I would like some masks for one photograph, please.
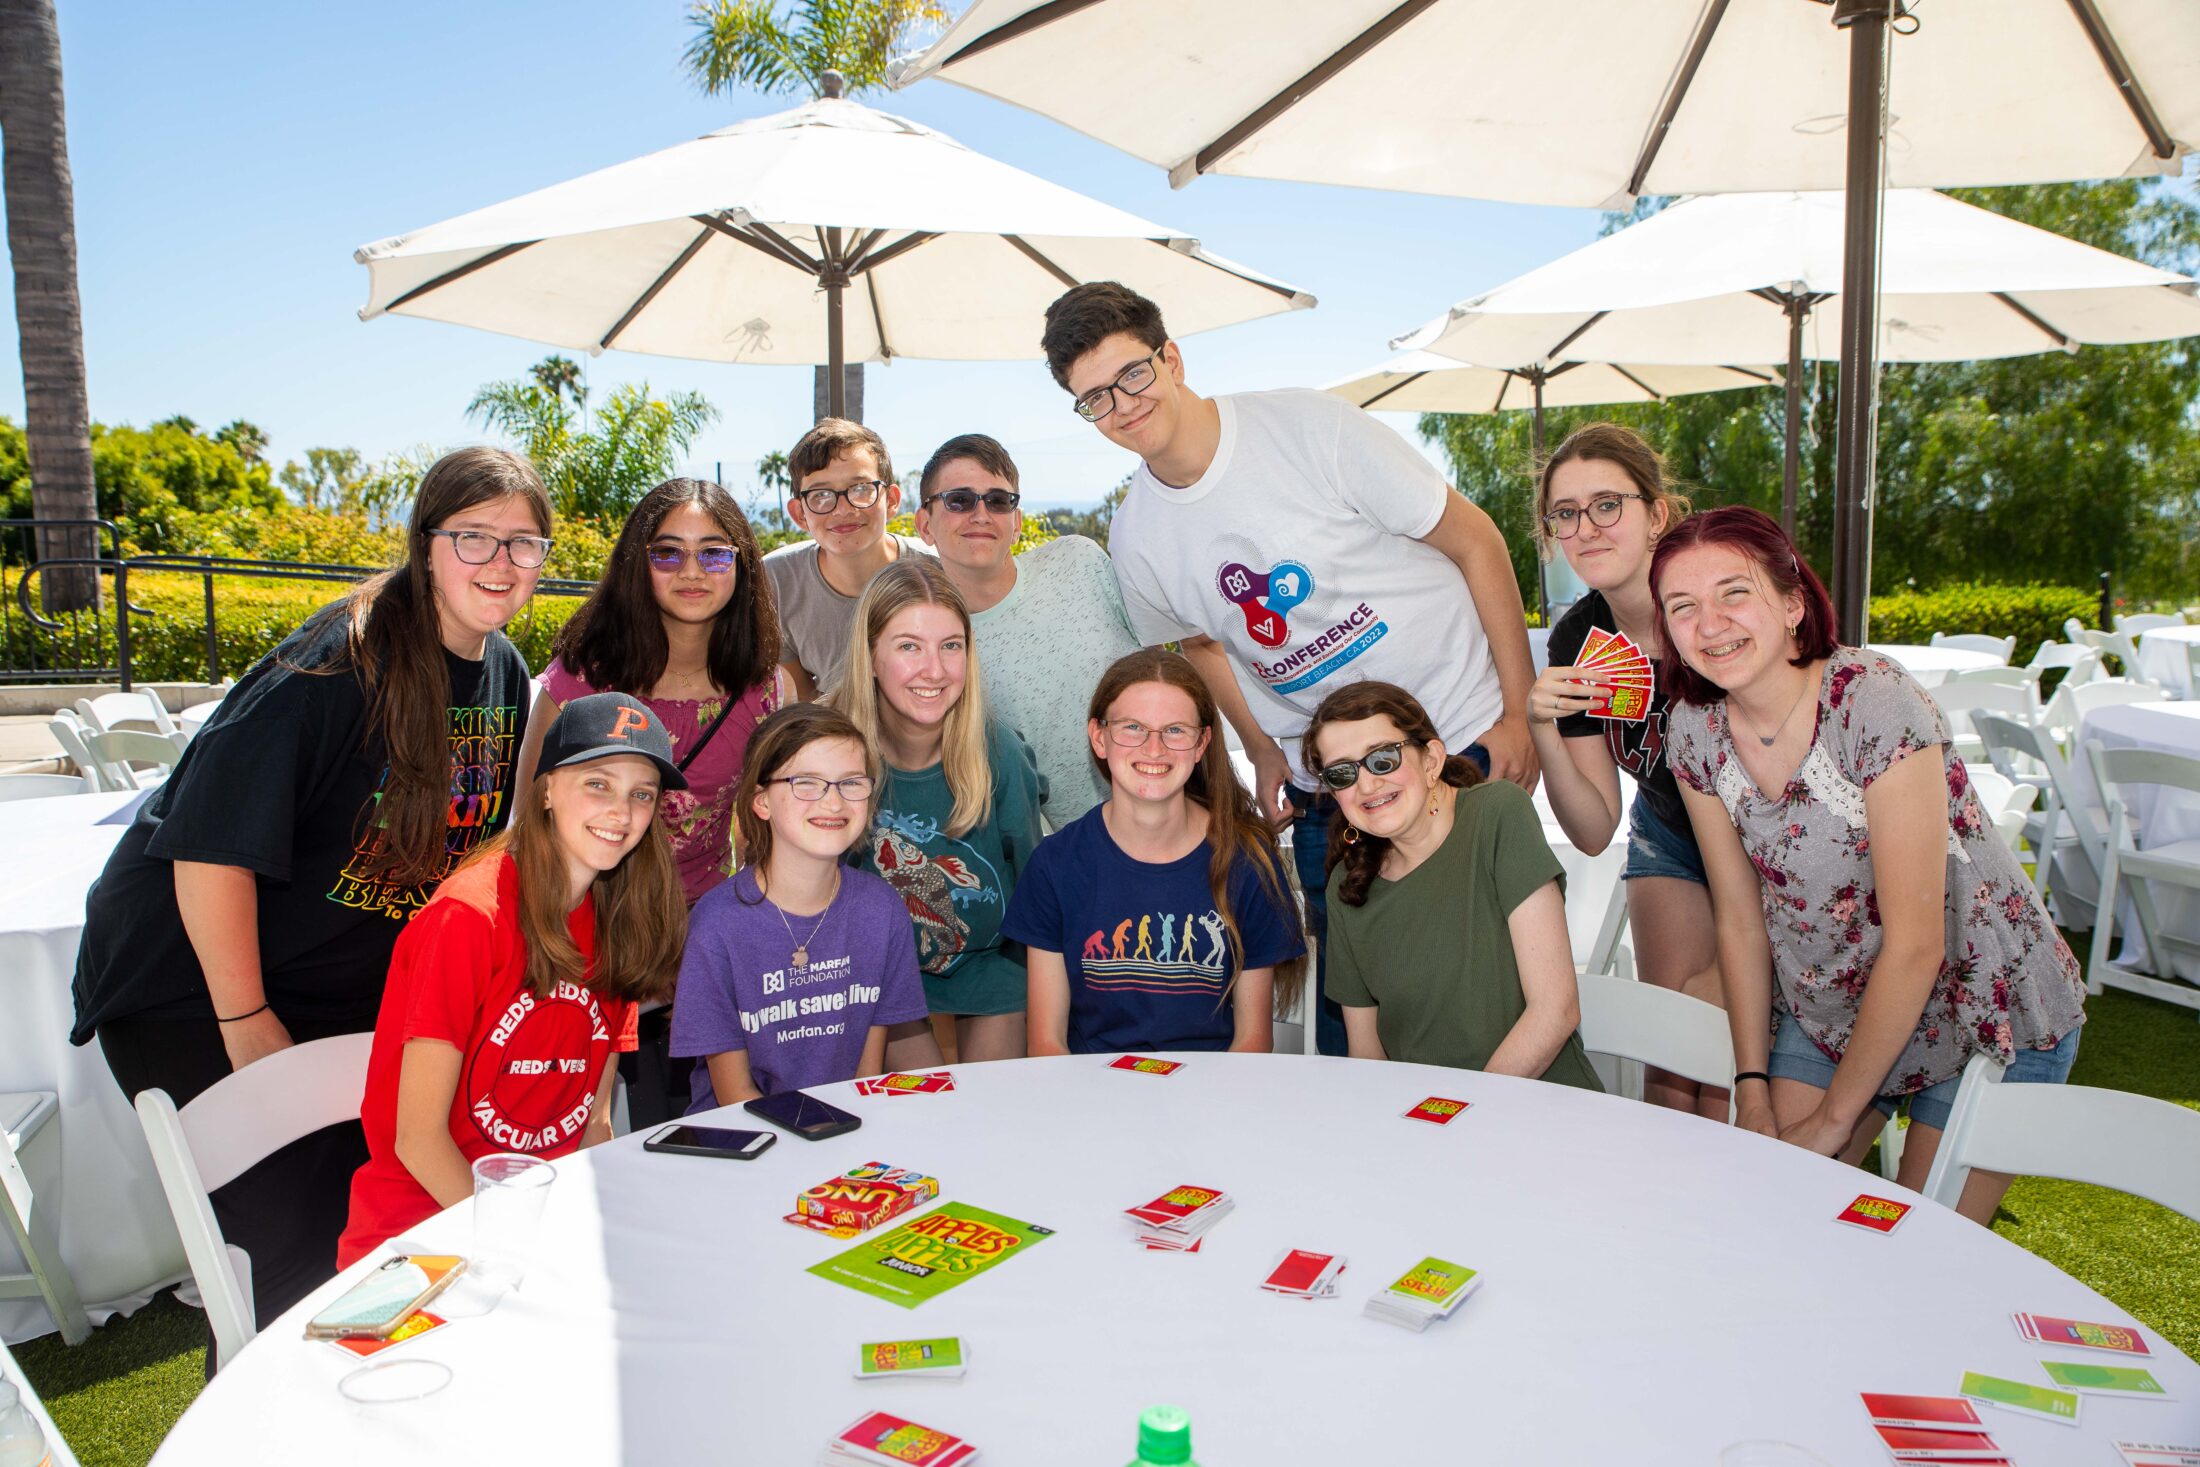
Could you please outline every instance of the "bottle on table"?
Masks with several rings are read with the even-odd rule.
[[[21,1399],[17,1387],[9,1381],[0,1378],[0,1467],[48,1467],[50,1459],[41,1427]]]
[[[1163,1405],[1148,1408],[1140,1415],[1138,1455],[1127,1467],[1198,1467],[1191,1454],[1191,1426],[1189,1414],[1181,1408]]]

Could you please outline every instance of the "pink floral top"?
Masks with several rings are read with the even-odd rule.
[[[659,811],[678,862],[685,900],[690,906],[738,868],[733,848],[733,803],[751,732],[780,703],[775,679],[748,689],[736,699],[640,699],[660,718],[670,737],[676,761],[685,757],[705,730],[722,717],[735,720],[711,739],[684,772],[690,787],[685,791],[665,791]],[[554,659],[542,674],[542,685],[559,707],[575,698],[606,690],[594,688]]]
[[[1925,691],[1895,663],[1870,651],[1842,647],[1829,660],[1822,680],[1812,747],[1786,788],[1773,797],[1760,792],[1736,756],[1725,704],[1673,706],[1667,756],[1686,787],[1720,798],[1760,879],[1776,982],[1775,1009],[1785,1009],[1820,1050],[1838,1062],[1850,1038],[1866,982],[1882,945],[1864,791],[1902,757],[1936,745],[1946,754],[1949,826],[1945,958],[1914,1035],[1880,1088],[1881,1095],[1909,1094],[1958,1075],[1972,1053],[1989,1052],[2006,1065],[2017,1048],[2049,1049],[2084,1022],[2080,965],[2045,913],[2014,855],[1986,821],[1962,762],[1951,753],[1944,719]]]

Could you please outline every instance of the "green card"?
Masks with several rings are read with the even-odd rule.
[[[1029,1249],[1053,1235],[1053,1230],[965,1204],[950,1201],[809,1268],[808,1272],[906,1308],[913,1308]]]
[[[968,1366],[961,1339],[954,1337],[936,1338],[865,1343],[860,1345],[856,1374],[858,1378],[876,1378],[890,1375],[937,1374],[961,1375]]]
[[[2080,1401],[2077,1394],[1967,1371],[1962,1378],[1958,1391],[1963,1396],[2026,1414],[2072,1425],[2077,1425]]]
[[[2066,1390],[2086,1393],[2138,1395],[2167,1398],[2168,1392],[2147,1369],[2060,1361],[2041,1361],[2042,1368],[2056,1385]]]
[[[1474,1278],[1477,1271],[1433,1257],[1426,1257],[1389,1285],[1384,1292],[1411,1300],[1419,1305],[1441,1308],[1449,1304]]]

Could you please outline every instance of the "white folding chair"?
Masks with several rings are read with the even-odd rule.
[[[1988,821],[2013,852],[2021,846],[2030,813],[2038,799],[2039,789],[2034,783],[2017,781],[2006,776],[1991,766],[1974,768],[1967,765],[1967,777]]]
[[[73,795],[89,792],[93,788],[84,776],[31,773],[0,774],[0,803]]]
[[[2086,645],[2085,633],[2087,629],[2077,617],[2070,617],[2063,623],[2064,640],[2069,643]]]
[[[1996,683],[1944,683],[1927,691],[1947,721],[1956,756],[1970,763],[1984,758],[1983,746],[1972,727],[1971,714],[1982,711],[2000,715],[2028,725],[2035,725],[2040,715],[2035,697],[2029,687],[2014,687]]]
[[[4,1343],[0,1343],[0,1378],[5,1378],[15,1386],[21,1400],[43,1432],[48,1456],[44,1467],[80,1467],[79,1461],[61,1435],[50,1414],[18,1363],[8,1351]]]
[[[2134,641],[2145,632],[2187,625],[2182,614],[2143,613],[2116,616],[2113,621],[2114,630],[2130,637]]]
[[[104,781],[113,789],[149,789],[163,781],[180,758],[187,738],[181,734],[158,734],[129,730],[88,733],[83,741]],[[138,769],[137,765],[150,765],[150,769]]]
[[[48,729],[65,756],[76,768],[94,793],[110,788],[98,763],[93,757],[86,743],[90,732],[73,711],[61,710],[48,719]]]
[[[2006,663],[2014,652],[2015,637],[1996,637],[1979,634],[1949,634],[1935,631],[1931,636],[1929,645],[1988,654]]]
[[[1577,976],[1580,1012],[1578,1032],[1586,1051],[1662,1068],[1700,1084],[1732,1090],[1734,1073],[1732,1042],[1726,1014],[1722,1009],[1677,991],[1607,973],[1585,973]]]
[[[2046,672],[2059,668],[2064,670],[2064,676],[2059,685],[2076,685],[2090,682],[2101,675],[2101,652],[2099,648],[2078,643],[2043,641],[2027,665],[2037,688]]]
[[[35,1195],[25,1158],[55,1186],[60,1180],[59,1109],[54,1092],[0,1093],[0,1216],[29,1269],[27,1274],[0,1275],[0,1298],[36,1297],[42,1299],[66,1343],[79,1344],[90,1334],[90,1324],[72,1278],[62,1258],[57,1242],[57,1198]]]
[[[2032,784],[2044,779],[2045,803],[2039,812],[2028,816],[2022,829],[2035,858],[2034,885],[2044,899],[2053,888],[2058,922],[2080,930],[2092,925],[2094,918],[2067,890],[2067,883],[2053,883],[2054,863],[2070,855],[2083,862],[2098,883],[2106,857],[2105,812],[2074,803],[2070,773],[2058,747],[2041,731],[1989,712],[1975,715],[1974,726],[1995,770],[2013,783]]]
[[[178,727],[159,697],[147,690],[103,694],[96,698],[77,700],[73,708],[92,732],[112,732],[140,724],[145,730],[164,735],[179,732]]]
[[[373,1034],[360,1032],[284,1048],[222,1079],[178,1111],[165,1091],[155,1088],[140,1092],[134,1104],[215,1339],[217,1368],[225,1366],[256,1333],[248,1254],[224,1241],[209,1196],[274,1152],[315,1131],[359,1116]]]
[[[2160,702],[2166,698],[2163,690],[2153,684],[2125,679],[2104,679],[2080,685],[2073,685],[2067,681],[2050,700],[2039,721],[2053,739],[2075,757],[2074,743],[2078,729],[2087,715],[2103,707]]]
[[[2001,666],[1988,668],[1962,669],[1948,672],[1938,686],[1961,684],[1979,684],[2019,688],[2032,692],[2036,698],[2038,682],[2036,672],[2026,667]]]
[[[2200,1221],[2200,1113],[2159,1099],[2117,1090],[2059,1084],[2002,1084],[2002,1068],[1988,1055],[1975,1055],[1967,1064],[1923,1193],[1946,1207],[1956,1207],[1971,1169],[2039,1176],[2109,1187],[2150,1200]]]
[[[2108,839],[2096,920],[2087,967],[2088,990],[2096,995],[2110,985],[2200,1010],[2200,987],[2175,979],[2175,957],[2200,958],[2200,940],[2164,929],[2155,902],[2154,882],[2182,888],[2200,897],[2200,838],[2180,840],[2142,851],[2127,816],[2126,786],[2147,784],[2200,796],[2200,759],[2155,750],[2107,748],[2100,740],[2089,740],[2085,746],[2107,809]],[[2140,932],[2158,977],[2111,964],[2110,957],[2119,883],[2128,888]]]

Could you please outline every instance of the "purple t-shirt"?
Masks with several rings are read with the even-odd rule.
[[[763,897],[752,867],[705,893],[692,912],[670,1027],[673,1056],[704,1056],[744,1049],[754,1082],[765,1095],[854,1079],[870,1027],[924,1019],[928,1013],[910,917],[901,897],[881,877],[852,868],[843,870],[841,891],[824,913],[798,917],[784,913]],[[706,1064],[694,1068],[689,1115],[718,1106]],[[791,954],[798,944],[806,946],[808,964],[796,970]]]

